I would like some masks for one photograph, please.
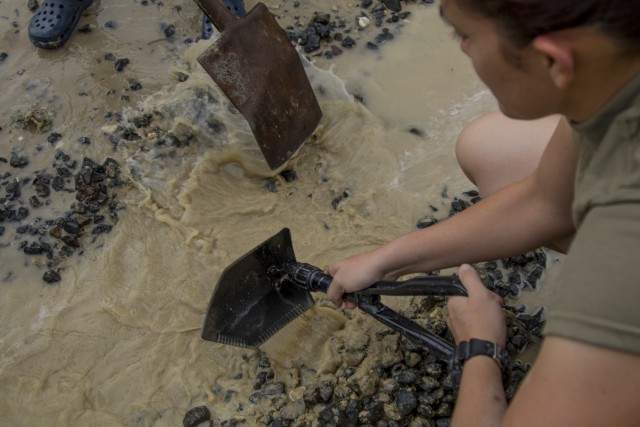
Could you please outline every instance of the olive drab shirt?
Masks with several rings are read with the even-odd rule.
[[[557,277],[544,335],[555,335],[613,349],[640,354],[640,74],[616,94],[596,116],[583,123],[573,125],[574,137],[580,151],[576,175],[573,214],[577,232]]]

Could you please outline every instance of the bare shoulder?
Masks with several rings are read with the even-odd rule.
[[[617,351],[558,337],[548,337],[544,342],[537,361],[515,397],[504,419],[503,425],[525,427],[538,426],[553,427],[578,426],[585,427],[598,426],[637,427],[640,421],[640,355]]]

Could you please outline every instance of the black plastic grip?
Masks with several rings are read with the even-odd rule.
[[[300,285],[305,286],[309,291],[326,293],[332,280],[332,277],[326,274],[320,269],[312,265],[304,263],[292,263],[284,266],[284,271],[289,277],[289,279]]]
[[[379,281],[360,291],[354,292],[354,295],[386,295],[409,296],[413,295],[452,296],[467,296],[466,290],[457,276],[421,276],[402,281]],[[312,292],[322,292],[326,293],[333,278],[317,267],[309,264],[296,262],[284,265],[281,270],[295,283],[306,288]]]

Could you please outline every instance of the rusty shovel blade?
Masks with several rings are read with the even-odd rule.
[[[267,163],[273,171],[288,161],[315,129],[321,119],[322,113],[299,56],[286,34],[263,3],[259,3],[243,17],[237,18],[228,10],[221,0],[195,0],[220,32],[220,38],[198,57],[198,61],[233,104],[247,120]]]

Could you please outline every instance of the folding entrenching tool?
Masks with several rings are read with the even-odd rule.
[[[209,303],[201,333],[202,339],[243,347],[256,348],[278,331],[313,305],[314,301],[310,292],[326,292],[332,279],[313,265],[296,262],[289,229],[285,228],[236,261],[223,271]],[[415,322],[399,314],[380,302],[380,295],[468,295],[457,276],[422,276],[403,281],[381,281],[364,290],[345,295],[344,299],[355,302],[361,310],[418,344],[426,347],[444,360],[448,360],[454,349],[452,344],[429,332]]]
[[[198,61],[229,99],[247,120],[270,169],[276,169],[289,160],[319,123],[322,113],[299,56],[286,34],[263,3],[259,3],[243,17],[237,19],[220,0],[195,0],[221,34],[216,42],[198,57]]]

